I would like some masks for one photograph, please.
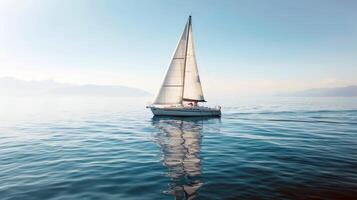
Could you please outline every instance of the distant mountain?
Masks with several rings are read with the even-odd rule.
[[[9,77],[0,78],[0,96],[20,96],[45,95],[74,96],[101,96],[124,97],[135,97],[146,96],[150,94],[145,91],[140,89],[122,86],[112,85],[95,85],[91,84],[85,85],[79,85],[60,83],[56,82],[52,80],[36,81],[26,81],[13,78]]]
[[[311,89],[303,91],[296,92],[283,94],[279,95],[280,96],[292,96],[311,97],[357,97],[357,86],[347,86],[347,87],[327,88],[321,88]]]

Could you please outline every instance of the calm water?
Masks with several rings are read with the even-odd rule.
[[[321,98],[243,99],[227,102],[221,118],[198,118],[194,119],[166,118],[152,118],[151,113],[144,109],[146,99],[87,98],[46,98],[40,99],[15,98],[0,100],[0,199],[246,199],[357,199],[357,99],[349,98]]]

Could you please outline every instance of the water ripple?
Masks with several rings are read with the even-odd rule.
[[[39,118],[20,120],[16,123],[1,123],[0,128],[0,199],[147,199],[335,199],[354,199],[357,195],[357,109],[335,110],[322,110],[262,111],[260,106],[245,112],[240,111],[240,107],[229,107],[221,118],[151,118],[150,113],[133,109],[129,112],[113,106],[113,110],[84,112],[84,114],[74,114],[77,118],[71,117],[71,109],[66,109],[65,118]]]

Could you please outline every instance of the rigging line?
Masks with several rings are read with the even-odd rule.
[[[185,57],[184,57],[185,59],[184,64],[183,79],[183,84],[182,95],[181,104],[183,104],[184,89],[185,87],[184,88],[185,84],[185,77],[186,69],[187,59],[187,55],[188,45],[189,35],[191,24],[191,16],[190,14],[187,28],[186,32],[187,30],[186,40],[186,44]]]

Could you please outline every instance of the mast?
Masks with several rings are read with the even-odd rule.
[[[187,57],[188,45],[190,28],[191,24],[191,16],[190,14],[187,28],[186,41],[186,46],[185,53],[184,62],[183,77],[183,84],[182,95],[181,104],[183,104],[184,89],[185,87],[185,77],[186,71]]]

